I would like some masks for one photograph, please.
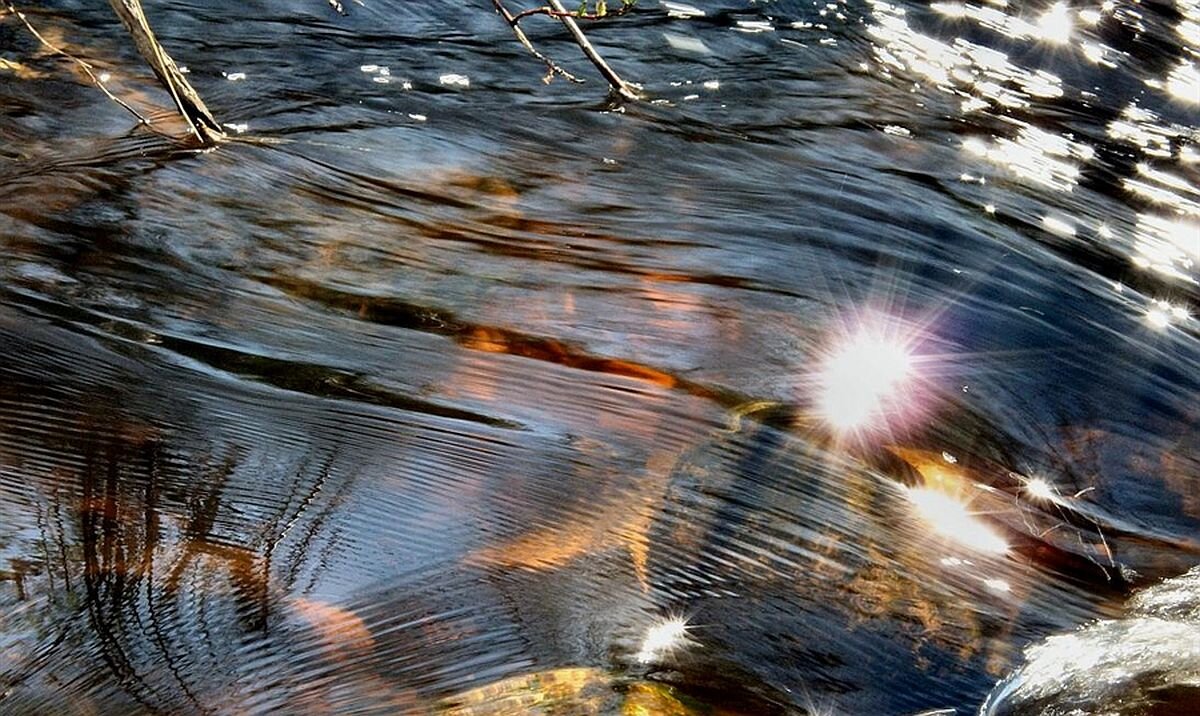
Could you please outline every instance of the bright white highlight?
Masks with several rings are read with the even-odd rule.
[[[971,549],[990,554],[1002,554],[1008,551],[1008,543],[984,522],[969,512],[965,505],[949,495],[938,490],[922,487],[914,487],[905,489],[906,495],[924,521],[939,535]]]
[[[884,402],[893,397],[898,388],[911,373],[912,359],[908,350],[902,343],[862,331],[838,350],[827,363],[821,374],[821,389],[818,406],[822,417],[838,430],[851,430],[865,426],[882,411]]]
[[[1175,68],[1168,77],[1167,84],[1168,92],[1179,101],[1195,104],[1200,102],[1200,73],[1194,64],[1185,61]]]
[[[1171,321],[1171,316],[1166,310],[1156,305],[1147,311],[1146,318],[1147,322],[1153,327],[1157,329],[1164,329],[1170,325]]]
[[[996,687],[979,713],[1114,713],[1127,704],[1152,704],[1160,694],[1183,694],[1169,701],[1167,712],[1188,713],[1200,669],[1200,640],[1196,639],[1200,621],[1197,597],[1200,592],[1200,567],[1144,590],[1131,600],[1127,616],[1118,620],[1102,620],[1068,634],[1052,637],[1026,650],[1025,664]]]
[[[1039,477],[1035,477],[1030,479],[1025,483],[1024,488],[1025,493],[1029,496],[1036,499],[1049,501],[1055,499],[1056,493],[1047,481]]]
[[[638,662],[643,664],[657,661],[685,647],[696,645],[696,642],[687,636],[689,627],[686,618],[677,616],[658,621],[648,629],[636,658]]]
[[[988,578],[983,580],[983,584],[989,589],[995,592],[1002,593],[1007,593],[1011,591],[1011,585],[1006,580],[995,578]]]
[[[1073,29],[1073,24],[1069,7],[1066,3],[1060,2],[1048,9],[1037,21],[1037,35],[1042,39],[1052,43],[1063,44],[1070,39]]]
[[[446,86],[466,89],[470,86],[470,80],[468,76],[455,73],[448,73],[439,76],[439,84]]]
[[[1044,216],[1042,223],[1044,229],[1051,233],[1064,238],[1070,238],[1076,236],[1076,229],[1072,224],[1062,219],[1051,216]]]

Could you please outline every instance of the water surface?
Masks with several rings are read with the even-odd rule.
[[[552,22],[527,22],[536,44],[589,81],[549,83],[487,4],[370,0],[340,16],[320,1],[156,3],[151,21],[235,141],[200,153],[143,128],[5,14],[0,23],[0,262],[0,709],[7,713],[523,713],[557,705],[585,714],[714,707],[730,712],[908,714],[941,707],[972,713],[1032,642],[1123,611],[1130,592],[1200,561],[1200,330],[1200,190],[1200,8],[1193,1],[1096,4],[857,2],[644,3],[589,36],[649,101],[616,103]],[[167,131],[180,127],[104,5],[53,1],[28,14],[44,35],[113,75],[111,86]],[[646,650],[647,629],[685,617],[688,643]]]

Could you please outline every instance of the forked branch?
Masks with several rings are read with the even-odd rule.
[[[143,9],[141,0],[109,0],[110,5],[131,36],[137,50],[169,93],[195,138],[204,146],[212,146],[227,138],[222,127],[155,36]],[[639,99],[637,92],[616,73],[600,55],[581,30],[577,20],[596,20],[623,15],[631,10],[635,0],[620,0],[620,7],[609,12],[606,0],[595,0],[591,11],[585,1],[576,12],[568,11],[560,0],[545,0],[546,5],[515,13],[510,12],[501,0],[493,0],[494,5],[524,47],[548,67],[547,82],[556,74],[576,83],[581,81],[535,48],[520,26],[522,20],[534,15],[543,15],[557,20],[563,24],[582,51],[616,92],[626,99]],[[4,6],[23,23],[37,39],[56,53],[72,60],[112,99],[131,112],[142,122],[148,124],[147,120],[108,90],[89,64],[50,44],[13,5],[12,0],[3,0]],[[346,9],[340,0],[327,0],[335,12],[344,13]]]
[[[622,79],[600,55],[584,34],[576,20],[596,20],[626,14],[633,6],[633,2],[623,1],[619,9],[609,12],[602,1],[598,3],[595,11],[589,13],[584,6],[577,12],[568,11],[560,0],[547,0],[547,5],[512,14],[503,4],[502,0],[493,0],[494,5],[513,31],[523,46],[546,64],[549,69],[546,82],[556,73],[575,81],[579,81],[535,48],[519,25],[521,20],[534,15],[542,15],[557,19],[565,26],[575,42],[613,89],[626,99],[639,99],[638,95],[631,86]]]
[[[547,75],[542,79],[548,84],[556,73],[572,82],[579,83],[583,81],[557,64],[535,48],[523,30],[519,25],[520,15],[513,15],[503,4],[501,0],[493,0],[494,6],[509,25],[518,41],[533,55],[544,63],[548,69]]]

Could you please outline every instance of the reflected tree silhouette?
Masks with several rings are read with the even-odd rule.
[[[224,448],[216,458],[171,444],[171,437],[130,422],[109,430],[85,427],[96,419],[86,414],[75,417],[89,437],[84,444],[58,443],[59,461],[78,465],[56,468],[52,481],[37,495],[38,553],[27,558],[10,557],[3,578],[14,583],[14,598],[27,616],[36,616],[58,635],[38,637],[45,645],[28,662],[5,670],[5,688],[11,690],[52,661],[98,687],[108,681],[147,712],[211,713],[218,708],[220,683],[237,680],[236,663],[229,660],[237,645],[278,638],[273,629],[289,630],[286,616],[294,610],[287,596],[304,566],[318,571],[307,543],[338,507],[337,492],[350,489],[354,478],[348,477],[327,497],[322,493],[329,485],[337,450],[309,454],[272,481],[281,491],[279,504],[269,512],[257,512],[234,492],[234,483],[267,477],[247,462],[247,450],[235,445]],[[299,540],[292,552],[280,558],[279,547],[291,535]],[[188,464],[190,477],[184,484],[177,477],[180,464]],[[172,479],[163,474],[167,463],[174,464]],[[89,666],[94,656],[102,670]],[[92,406],[105,411],[104,400]],[[87,688],[74,696],[86,699]]]

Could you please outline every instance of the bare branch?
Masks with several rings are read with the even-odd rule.
[[[639,95],[618,75],[612,69],[598,53],[585,36],[575,20],[562,4],[560,0],[548,0],[548,5],[558,14],[558,18],[568,30],[588,58],[596,67],[614,89],[624,98],[636,100]]]
[[[136,48],[169,92],[192,132],[202,144],[212,146],[226,137],[220,125],[156,38],[142,9],[141,0],[109,0],[110,5],[132,36]]]
[[[15,16],[40,43],[53,53],[63,57],[77,64],[80,68],[104,94],[138,119],[141,124],[150,126],[150,121],[127,103],[112,93],[105,84],[93,71],[93,66],[89,63],[70,54],[49,42],[29,21],[24,14],[17,9],[10,0],[5,0],[5,5],[10,13]]]
[[[623,15],[634,7],[632,2],[623,3],[620,9],[610,12],[584,13],[574,13],[567,10],[559,0],[548,0],[548,5],[522,11],[514,15],[503,5],[502,0],[493,0],[493,4],[507,22],[522,45],[546,64],[550,71],[546,78],[547,83],[553,74],[559,74],[573,81],[580,81],[535,49],[519,25],[520,20],[535,15],[542,15],[557,19],[565,25],[576,43],[601,74],[624,99],[639,99],[638,94],[605,61],[587,39],[576,21],[577,19],[592,20]]]
[[[509,25],[519,42],[532,54],[544,63],[548,69],[548,73],[543,79],[547,84],[552,79],[553,75],[557,74],[572,82],[583,83],[583,81],[558,65],[548,57],[536,49],[518,24],[520,15],[514,16],[503,4],[501,0],[493,0],[493,4]]]

